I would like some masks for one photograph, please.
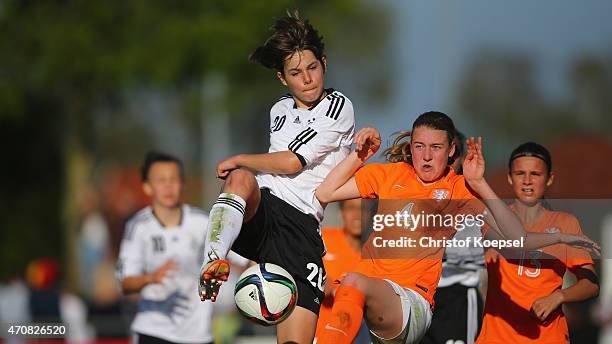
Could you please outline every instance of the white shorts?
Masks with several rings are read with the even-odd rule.
[[[393,288],[396,294],[400,297],[403,315],[402,328],[401,332],[397,335],[389,339],[385,339],[378,336],[374,333],[370,331],[370,336],[373,344],[408,344],[419,343],[425,334],[431,323],[432,315],[431,305],[420,294],[409,288],[403,288],[394,282],[389,280],[385,279]]]

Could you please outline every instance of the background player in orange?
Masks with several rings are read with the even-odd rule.
[[[488,249],[486,256],[488,276],[488,290],[485,305],[485,313],[482,330],[476,343],[569,343],[568,327],[561,305],[565,303],[582,301],[598,295],[599,287],[591,257],[584,251],[563,245],[554,245],[541,250],[522,252],[518,255],[514,252],[505,252],[506,257],[496,250]],[[578,235],[582,233],[578,220],[571,214],[546,209],[542,202],[546,190],[554,182],[550,152],[538,143],[529,142],[520,145],[512,152],[509,162],[508,180],[517,198],[511,207],[529,232],[553,233],[558,232]],[[563,277],[567,270],[571,272],[578,278],[575,285],[562,290]]]
[[[528,239],[519,220],[490,187],[484,178],[484,161],[481,148],[481,140],[468,139],[468,152],[463,164],[463,176],[459,176],[448,166],[457,157],[453,141],[456,131],[454,124],[448,116],[439,112],[428,112],[419,116],[413,124],[411,142],[396,145],[387,151],[387,156],[403,156],[402,161],[388,164],[371,164],[360,169],[361,165],[377,151],[380,145],[380,136],[374,128],[362,129],[355,137],[356,149],[333,170],[317,190],[317,197],[324,203],[357,197],[396,200],[434,199],[441,202],[451,200],[473,200],[477,197],[481,198],[493,216],[492,229],[500,232],[505,239],[525,239],[537,248],[570,239],[575,243],[594,245],[589,239],[577,236],[549,235],[536,235]],[[423,335],[431,320],[434,293],[440,276],[443,248],[423,248],[420,255],[410,259],[363,259],[354,273],[347,274],[337,292],[332,312],[333,320],[324,327],[322,343],[350,343],[358,330],[364,315],[374,343],[417,343]],[[463,201],[466,208],[462,210],[474,213],[479,211]]]
[[[353,271],[355,267],[359,262],[361,258],[361,235],[362,231],[361,218],[361,199],[354,199],[340,202],[341,215],[343,224],[343,228],[322,228],[322,236],[325,243],[327,252],[323,259],[324,264],[327,275],[325,289],[325,298],[321,306],[315,338],[319,338],[326,323],[331,320],[331,313],[335,291],[338,286],[334,281],[340,281],[346,273]],[[353,343],[369,343],[369,337],[367,328],[364,323],[360,329],[359,333]]]

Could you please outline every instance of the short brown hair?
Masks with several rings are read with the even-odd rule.
[[[290,12],[288,11],[286,16],[278,19],[272,28],[273,34],[266,40],[264,44],[256,49],[249,57],[250,60],[260,64],[267,68],[274,69],[282,73],[284,69],[284,61],[290,56],[299,51],[310,50],[323,65],[324,51],[324,44],[318,32],[310,23],[307,19],[302,19],[297,11]]]
[[[166,153],[155,151],[150,151],[146,153],[144,163],[141,169],[141,177],[143,182],[148,182],[149,172],[152,165],[157,162],[171,162],[176,164],[179,168],[180,176],[182,181],[185,181],[185,176],[184,169],[182,161],[178,158],[172,155]]]

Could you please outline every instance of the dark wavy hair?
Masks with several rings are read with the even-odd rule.
[[[321,63],[325,69],[323,61],[325,56],[323,38],[307,19],[302,19],[298,11],[288,12],[286,16],[278,19],[272,27],[273,33],[265,42],[262,46],[258,47],[249,57],[250,60],[260,64],[267,68],[274,69],[282,73],[284,69],[284,61],[294,53],[305,50],[310,50]]]

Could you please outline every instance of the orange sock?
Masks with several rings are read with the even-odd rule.
[[[350,344],[356,336],[362,323],[365,300],[364,294],[356,288],[349,286],[340,286],[336,293],[332,310],[332,320],[326,324],[321,334],[319,343],[322,344]]]

